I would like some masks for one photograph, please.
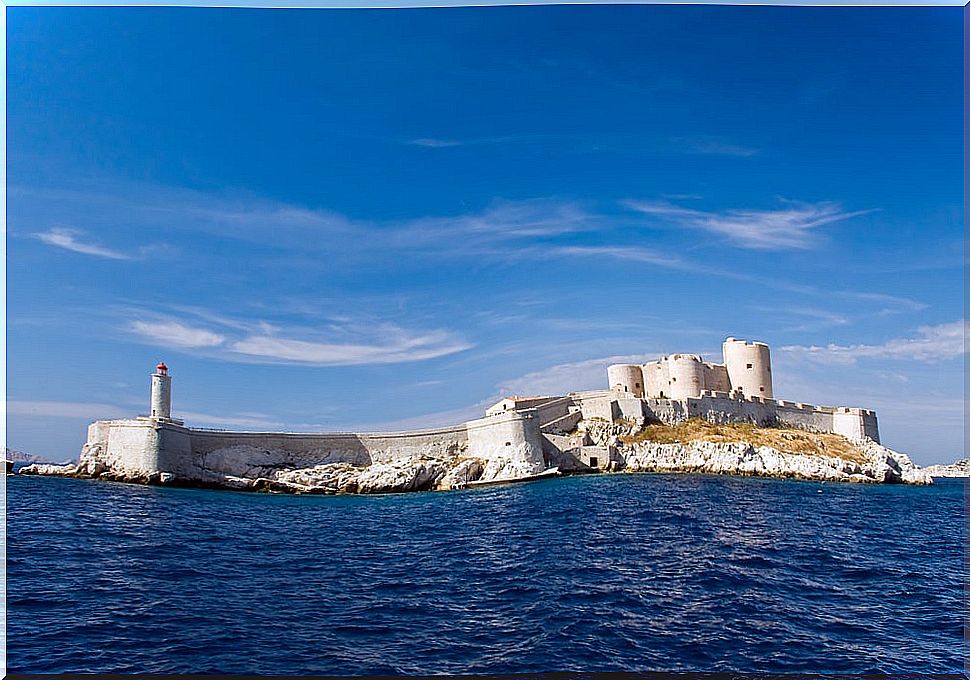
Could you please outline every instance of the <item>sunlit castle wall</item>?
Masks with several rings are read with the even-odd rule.
[[[616,364],[608,366],[608,381],[610,389],[618,392],[627,393],[639,398],[644,398],[644,376],[640,365],[630,364]]]
[[[642,374],[644,379],[645,393],[648,398],[658,398],[669,397],[670,394],[668,386],[669,382],[669,373],[666,361],[655,361],[647,363],[642,366]]]
[[[760,342],[751,343],[733,338],[727,338],[723,345],[723,355],[732,390],[739,390],[747,397],[773,398],[772,379],[771,373],[769,349],[767,344]]]
[[[669,382],[668,386],[670,399],[682,399],[690,397],[698,397],[705,388],[705,366],[698,355],[677,354],[668,357]]]

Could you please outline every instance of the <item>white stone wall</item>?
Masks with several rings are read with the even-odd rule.
[[[138,477],[147,477],[158,470],[158,434],[155,422],[148,419],[124,419],[109,421],[97,421],[88,427],[88,438],[80,454],[79,463],[92,469],[111,469],[127,476]]]
[[[468,456],[485,460],[489,464],[503,464],[506,460],[512,463],[511,467],[520,475],[535,474],[542,471],[545,467],[542,449],[543,438],[540,430],[539,421],[534,411],[522,411],[489,416],[466,423],[468,438]]]
[[[851,440],[860,441],[867,438],[879,443],[878,425],[875,411],[848,407],[839,407],[833,415],[833,431]]]
[[[584,419],[588,419],[597,418],[609,421],[613,421],[617,416],[616,405],[616,393],[600,393],[584,394],[586,393],[576,396],[577,403],[580,407]]]
[[[669,377],[668,396],[673,399],[682,399],[699,396],[705,388],[705,374],[704,365],[700,357],[693,355],[676,354],[669,357],[668,362]]]
[[[90,426],[88,440],[82,452],[81,461],[89,460],[107,469],[129,476],[148,476],[162,472],[171,473],[183,481],[210,481],[213,475],[225,474],[243,476],[285,467],[297,468],[329,463],[349,463],[355,465],[368,465],[412,458],[449,460],[467,450],[468,438],[465,426],[401,433],[344,434],[340,433],[316,434],[237,432],[192,429],[148,418],[113,421],[98,421]]]
[[[733,338],[727,338],[723,344],[723,356],[732,390],[741,390],[745,396],[750,397],[773,398],[769,348],[767,344],[759,342],[750,343]]]
[[[622,393],[626,393],[634,396],[640,398],[644,397],[644,378],[642,369],[640,365],[630,364],[616,364],[608,366],[607,370],[608,376],[608,382],[610,389]]]
[[[644,401],[640,399],[621,396],[616,400],[614,409],[617,417],[621,417],[631,421],[644,421]]]
[[[682,422],[688,418],[687,402],[667,399],[647,399],[644,403],[644,409],[645,417],[649,419],[671,424]]]
[[[669,373],[666,361],[655,361],[642,365],[642,372],[645,388],[645,396],[648,398],[654,398],[669,397],[670,392],[668,387],[669,379]]]

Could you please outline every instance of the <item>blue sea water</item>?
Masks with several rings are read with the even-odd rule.
[[[874,673],[963,671],[964,481],[943,480],[933,487],[869,486],[706,476],[608,474],[457,492],[358,497],[289,496],[131,486],[100,482],[16,476],[7,478],[8,670],[12,672],[331,674],[527,673],[551,671],[718,671]]]

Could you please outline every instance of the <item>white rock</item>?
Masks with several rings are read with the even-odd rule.
[[[678,444],[661,444],[645,442],[622,447],[618,451],[623,459],[623,468],[628,471],[698,472],[717,474],[737,474],[833,481],[899,482],[913,484],[931,484],[932,480],[925,472],[914,465],[906,455],[886,448],[869,440],[860,444],[867,461],[863,465],[836,457],[782,452],[770,447],[755,447],[746,443],[717,443],[700,441]]]
[[[477,480],[482,477],[483,467],[482,462],[477,459],[465,459],[460,461],[443,475],[438,481],[437,488],[444,490],[455,488],[460,488],[468,482]]]
[[[20,468],[19,474],[36,475],[63,476],[72,476],[78,473],[78,466],[73,464],[58,465],[52,464],[40,464],[36,463]]]
[[[962,459],[948,465],[937,465],[929,466],[923,469],[926,473],[932,477],[955,478],[970,477],[970,459]]]

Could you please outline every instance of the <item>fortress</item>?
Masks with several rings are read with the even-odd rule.
[[[817,406],[774,399],[768,345],[729,338],[723,344],[723,364],[710,363],[695,355],[675,354],[644,364],[616,364],[607,368],[608,389],[570,393],[562,396],[506,397],[487,409],[483,418],[448,427],[405,432],[355,433],[239,432],[188,427],[172,415],[172,379],[164,362],[159,364],[151,377],[150,414],[133,418],[92,422],[79,463],[92,477],[109,470],[115,477],[152,483],[223,484],[227,478],[261,479],[283,470],[299,470],[340,463],[361,467],[405,461],[473,459],[483,464],[482,480],[525,478],[552,468],[568,471],[611,470],[623,463],[615,446],[594,445],[575,434],[580,421],[614,423],[624,421],[674,423],[697,417],[716,423],[750,422],[764,427],[778,425],[843,435],[852,441],[879,440],[875,412],[853,407]]]
[[[643,365],[617,364],[608,367],[608,377],[610,388],[619,392],[629,393],[638,398],[676,399],[697,398],[703,396],[705,392],[728,392],[732,398],[742,399],[747,396],[771,399],[773,395],[769,349],[765,343],[757,342],[750,343],[728,337],[723,344],[724,364],[714,364],[703,361],[698,355],[676,354]]]

